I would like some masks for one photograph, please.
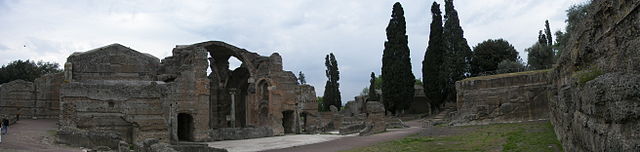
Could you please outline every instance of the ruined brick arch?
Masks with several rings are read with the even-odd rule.
[[[253,81],[257,71],[254,65],[255,59],[261,56],[236,47],[223,42],[215,41],[210,41],[196,44],[196,46],[206,51],[209,61],[209,66],[212,72],[209,74],[210,84],[210,124],[211,128],[237,127],[244,127],[248,126],[248,117],[249,111],[248,106],[248,102],[251,98],[250,96],[255,93],[254,83]],[[242,63],[240,67],[233,69],[229,69],[229,61],[232,57],[237,59]]]

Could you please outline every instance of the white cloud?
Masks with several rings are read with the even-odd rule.
[[[283,57],[285,69],[295,72],[304,71],[308,82],[315,86],[318,95],[322,95],[326,78],[324,74],[324,56],[330,52],[336,54],[341,74],[341,88],[343,100],[350,100],[368,85],[370,71],[380,75],[381,59],[386,28],[394,1],[380,1],[357,0],[351,1],[329,0],[322,1],[304,0],[277,1],[176,1],[164,0],[154,1],[138,0],[116,1],[72,1],[58,0],[26,1],[0,1],[0,54],[0,65],[19,59],[32,59],[64,63],[67,56],[76,51],[84,51],[114,43],[119,43],[145,53],[149,53],[159,58],[168,56],[175,45],[191,44],[209,40],[220,40],[267,56],[274,52],[280,53]],[[527,58],[523,50],[536,41],[538,30],[543,28],[545,18],[549,20],[554,31],[564,27],[564,12],[570,5],[586,0],[557,1],[553,0],[457,0],[455,4],[461,18],[461,23],[471,47],[486,39],[504,38],[514,45],[522,57]],[[421,64],[428,40],[430,19],[430,8],[432,1],[408,1],[401,1],[405,10],[413,70],[417,78],[421,77]],[[442,0],[437,2],[443,4]]]

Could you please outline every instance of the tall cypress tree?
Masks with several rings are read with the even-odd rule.
[[[424,92],[426,96],[430,99],[432,111],[438,111],[438,105],[442,103],[443,99],[443,85],[446,84],[446,80],[445,75],[442,74],[443,64],[443,58],[445,51],[444,43],[443,36],[443,30],[442,13],[440,9],[440,5],[434,1],[431,7],[432,21],[430,27],[430,34],[429,38],[428,47],[425,53],[424,59],[422,63],[422,72]]]
[[[445,0],[445,22],[443,31],[443,35],[445,43],[445,50],[446,50],[444,63],[446,67],[442,70],[448,75],[444,93],[446,96],[446,100],[455,101],[455,89],[454,85],[456,81],[464,79],[466,74],[469,72],[469,63],[471,60],[472,53],[467,41],[464,37],[464,32],[460,24],[458,14],[456,10],[454,9],[453,0]]]
[[[375,79],[376,81],[375,73],[373,72],[371,72],[370,78],[371,76],[369,89],[368,96],[369,96],[368,100],[371,101],[379,101],[379,97],[377,93],[376,94],[376,90]]]
[[[406,25],[403,8],[399,2],[396,2],[393,7],[391,19],[386,29],[387,40],[384,44],[385,48],[383,52],[382,79],[383,77],[382,89],[385,108],[395,114],[408,108],[413,99],[415,78],[411,70],[408,42],[408,37],[406,34]]]
[[[547,46],[552,46],[553,44],[553,40],[550,28],[549,22],[547,19],[545,22],[545,31],[547,42]]]
[[[338,65],[334,55],[335,54],[331,53],[325,57],[325,67],[326,65],[327,69],[325,72],[328,79],[326,83],[323,97],[323,101],[326,109],[329,109],[330,106],[333,105],[337,108],[340,109],[342,105],[341,101],[341,97],[339,89],[339,82],[338,84],[339,76]]]

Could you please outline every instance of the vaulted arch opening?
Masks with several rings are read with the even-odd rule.
[[[247,63],[238,52],[236,52],[226,47],[215,45],[204,46],[209,53],[209,67],[211,71],[209,75],[210,83],[210,124],[211,128],[240,127],[247,127],[247,97],[249,93],[250,79],[252,75]]]

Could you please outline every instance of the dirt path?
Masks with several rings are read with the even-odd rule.
[[[415,134],[423,130],[421,127],[422,124],[418,121],[410,121],[405,123],[411,127],[407,129],[397,129],[389,130],[386,132],[369,136],[358,136],[346,137],[335,140],[324,142],[288,148],[271,150],[267,150],[266,152],[302,152],[300,151],[309,152],[329,152],[345,150],[372,145],[378,143],[389,141],[402,138],[411,135]]]
[[[2,141],[0,144],[0,151],[21,152],[25,151],[32,152],[81,152],[81,148],[74,148],[56,144],[52,144],[54,138],[53,135],[53,130],[57,130],[56,124],[57,120],[45,119],[39,120],[21,120],[14,124],[9,126],[8,135],[2,135]]]

